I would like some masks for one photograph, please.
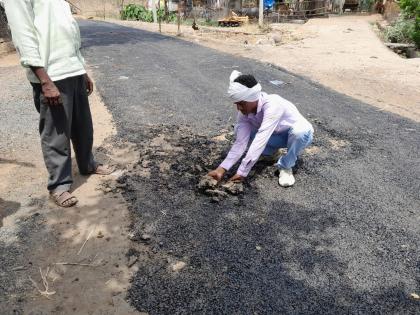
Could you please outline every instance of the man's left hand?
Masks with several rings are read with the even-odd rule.
[[[93,90],[93,82],[88,75],[89,74],[85,74],[86,86],[86,88],[88,96],[92,94]]]
[[[245,177],[242,176],[238,174],[235,174],[235,175],[231,177],[228,181],[231,182],[240,182],[244,181]]]

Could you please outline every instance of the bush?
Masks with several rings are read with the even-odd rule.
[[[165,18],[165,12],[163,8],[161,8],[157,10],[157,14],[158,18],[159,18],[163,21],[165,21],[169,23],[173,22],[177,20],[177,14],[174,12],[169,12],[169,13]]]
[[[420,47],[420,0],[400,0],[399,5],[402,11],[402,19],[406,21],[410,25],[405,31],[409,33],[406,36],[414,42],[419,49]]]
[[[415,24],[414,20],[409,19],[409,20],[404,19],[403,17],[399,17],[393,25],[389,27],[385,30],[385,36],[387,40],[393,43],[404,43],[411,42],[412,40],[412,35],[415,30]]]
[[[420,18],[420,0],[400,0],[399,5],[402,10],[404,14],[407,19],[414,18]]]
[[[121,18],[124,20],[138,20],[148,22],[153,22],[153,13],[149,10],[147,10],[144,6],[132,4],[128,4],[130,5],[125,6],[121,13]]]
[[[412,38],[415,43],[418,49],[419,48],[420,50],[420,15],[416,17],[414,31],[412,34]]]
[[[153,22],[153,12],[140,5],[130,4],[125,6],[121,13],[121,19],[126,20],[135,20],[147,22]],[[177,15],[173,12],[170,12],[165,18],[165,13],[163,8],[157,10],[157,17],[168,22],[173,22],[177,19]]]

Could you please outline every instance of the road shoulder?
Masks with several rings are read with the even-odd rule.
[[[8,73],[9,82],[3,88],[11,90],[16,86],[24,86],[17,95],[11,91],[5,91],[10,111],[14,111],[15,116],[9,116],[10,131],[16,138],[10,140],[1,150],[0,173],[2,180],[0,187],[1,204],[0,249],[2,260],[1,287],[5,298],[0,300],[0,308],[3,314],[17,312],[48,314],[52,313],[107,314],[137,314],[125,301],[126,292],[134,267],[128,268],[129,239],[128,234],[129,216],[126,203],[119,193],[117,178],[125,172],[136,159],[136,154],[128,144],[118,143],[113,137],[116,133],[112,118],[96,91],[90,98],[90,102],[95,131],[94,148],[96,156],[100,161],[116,165],[119,170],[114,175],[107,177],[96,176],[84,177],[74,172],[74,192],[79,200],[77,207],[66,209],[59,208],[49,201],[46,186],[47,175],[40,150],[39,139],[37,132],[37,114],[31,103],[31,93],[30,86],[21,84],[26,79],[14,55],[8,55],[0,60],[0,71]],[[22,125],[21,118],[26,116],[28,128],[13,129],[13,125]],[[18,101],[24,103],[15,106]]]

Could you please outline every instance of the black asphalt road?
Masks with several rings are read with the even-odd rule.
[[[140,161],[131,174],[119,180],[127,186],[124,196],[132,206],[133,228],[138,245],[130,254],[139,255],[139,270],[133,280],[128,299],[137,309],[152,314],[420,314],[420,302],[411,298],[410,293],[420,293],[420,197],[420,125],[407,119],[384,112],[277,68],[248,59],[234,57],[178,39],[101,22],[81,21],[84,53],[89,65],[93,67],[98,88],[116,121],[120,138],[136,143],[141,154]],[[250,178],[243,195],[216,202],[195,190],[198,177],[221,161],[221,154],[228,149],[229,143],[216,141],[212,137],[231,130],[236,115],[234,108],[225,95],[229,75],[233,68],[254,74],[268,93],[275,92],[294,102],[315,127],[314,149],[304,155],[296,170],[297,185],[290,189],[279,188],[273,165],[257,165],[258,172]],[[271,79],[288,83],[280,87],[270,84]],[[175,271],[178,262],[185,262],[185,267]]]

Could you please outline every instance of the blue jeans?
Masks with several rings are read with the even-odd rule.
[[[291,169],[295,165],[298,157],[306,147],[307,147],[311,144],[313,137],[313,129],[310,127],[300,127],[293,127],[280,133],[273,133],[268,142],[262,154],[264,156],[270,156],[276,153],[278,149],[283,148],[287,148],[287,154],[283,156],[277,161],[276,166],[279,168]],[[251,141],[254,139],[256,132],[251,133]]]

